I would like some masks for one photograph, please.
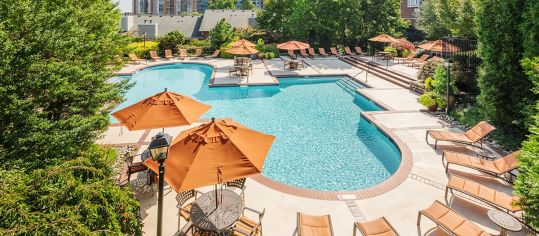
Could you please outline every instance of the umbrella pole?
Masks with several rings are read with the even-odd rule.
[[[216,183],[215,188],[215,196],[216,210],[217,208],[219,203],[218,200],[218,188]]]

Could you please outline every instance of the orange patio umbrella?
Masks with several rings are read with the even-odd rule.
[[[239,40],[230,44],[233,47],[245,46],[248,47],[253,47],[257,46],[253,43],[247,40],[243,39],[242,39],[240,40]]]
[[[310,46],[309,44],[297,41],[290,41],[288,42],[282,43],[277,45],[277,48],[283,50],[295,50],[306,49],[310,48]]]
[[[397,42],[397,39],[394,38],[386,34],[381,34],[379,35],[369,39],[371,41],[377,42],[390,43]]]
[[[445,51],[446,52],[453,52],[460,51],[460,49],[456,46],[448,42],[446,42],[442,40],[435,40],[437,41],[433,41],[422,44],[417,47],[422,48],[429,51],[441,52]]]
[[[259,52],[257,49],[250,47],[242,45],[241,45],[237,47],[234,47],[226,51],[228,53],[235,55],[250,55],[255,54]]]
[[[165,179],[172,189],[178,192],[229,181],[261,172],[267,154],[274,140],[274,136],[257,132],[229,119],[212,119],[212,121],[182,132],[172,141],[165,164],[168,170]],[[158,162],[148,158],[144,164],[154,171],[158,171]]]
[[[211,106],[199,102],[192,98],[172,92],[168,92],[165,88],[165,91],[157,94],[111,114],[121,123],[131,131],[136,130],[140,130],[171,127],[191,124],[200,118],[199,117],[209,110]]]

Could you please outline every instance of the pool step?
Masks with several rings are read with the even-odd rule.
[[[344,89],[346,91],[352,94],[355,94],[357,89],[366,87],[352,79],[346,77],[346,78],[337,81],[336,84],[340,87]]]
[[[386,69],[379,65],[375,63],[371,63],[370,61],[363,59],[355,57],[344,57],[339,59],[343,61],[354,66],[363,70],[369,70],[369,74],[370,73],[378,77],[393,83],[404,88],[409,89],[410,83],[411,82],[416,80],[408,76],[397,73]]]

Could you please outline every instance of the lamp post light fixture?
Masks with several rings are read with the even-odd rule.
[[[165,168],[164,162],[168,155],[169,148],[171,144],[172,138],[170,135],[161,132],[152,138],[148,148],[150,152],[152,159],[159,163],[159,167],[158,172],[159,170],[158,191],[158,207],[157,230],[157,235],[160,236],[162,235],[162,220],[163,198],[163,191]]]
[[[147,33],[145,32],[143,32],[142,36],[143,34],[143,43],[144,41],[143,46],[146,47],[145,41],[146,43],[146,37]]]

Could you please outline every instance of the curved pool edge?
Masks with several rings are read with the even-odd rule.
[[[411,152],[407,145],[388,128],[375,119],[372,115],[375,114],[382,114],[392,111],[378,111],[376,112],[362,112],[361,114],[367,121],[372,123],[394,143],[401,153],[401,162],[396,172],[387,179],[378,184],[368,188],[355,190],[335,191],[316,190],[297,187],[278,182],[260,174],[251,176],[252,179],[274,190],[293,195],[308,198],[320,200],[341,200],[337,197],[340,195],[355,195],[357,200],[371,198],[386,193],[400,185],[408,176],[411,170],[413,163]]]
[[[149,68],[161,66],[165,65],[186,64],[194,64],[205,65],[211,67],[213,71],[212,70],[212,75],[210,79],[210,83],[211,82],[215,79],[215,76],[217,68],[212,64],[208,62],[191,61],[187,62],[177,61],[157,61],[159,62],[155,62],[152,64],[147,64],[140,66],[136,68],[132,71],[130,72],[120,73],[118,72],[114,74],[117,76],[131,76],[142,70],[148,69]]]

